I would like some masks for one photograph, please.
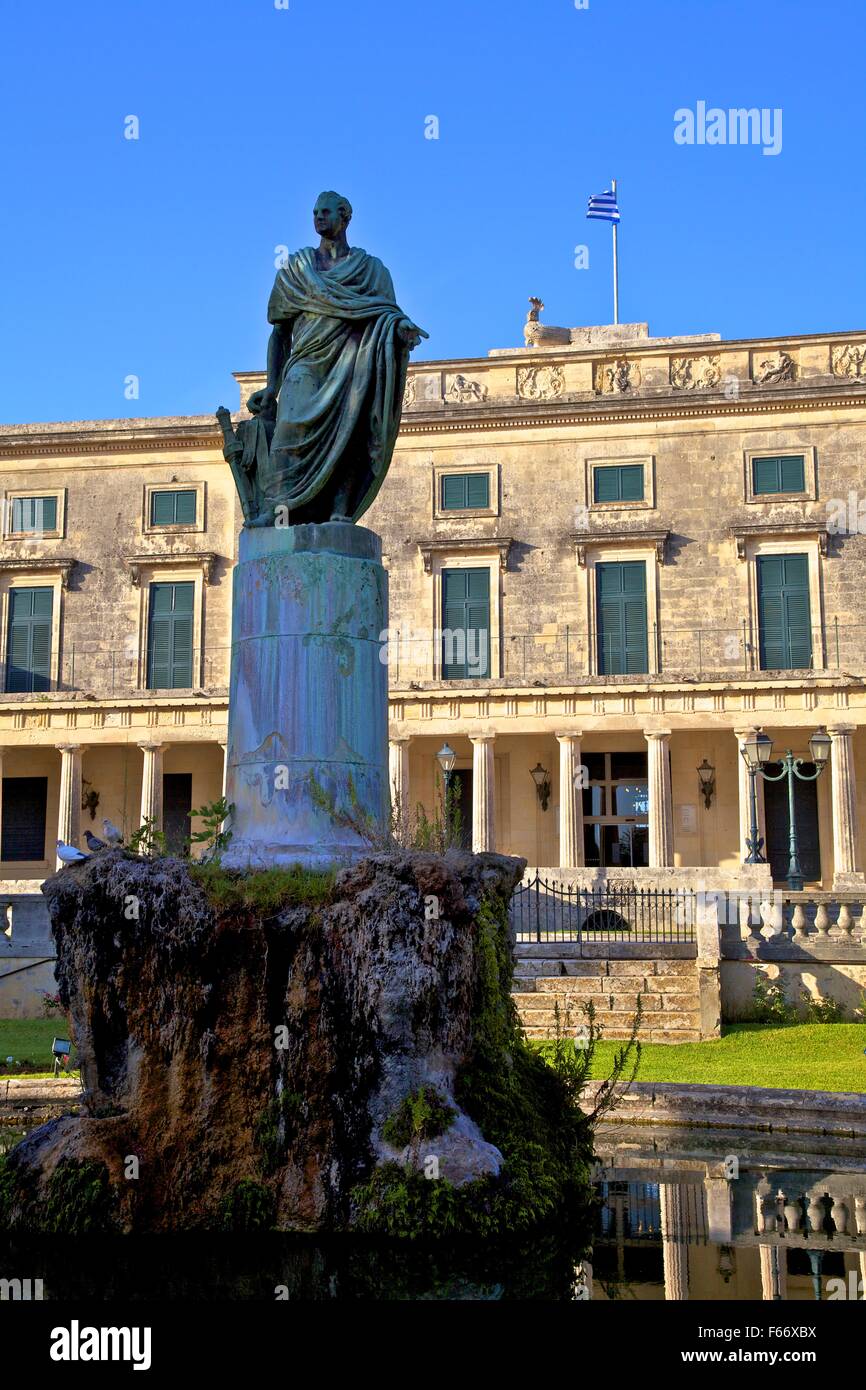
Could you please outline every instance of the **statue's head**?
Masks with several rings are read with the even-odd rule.
[[[352,208],[348,199],[333,191],[325,191],[320,194],[316,201],[313,214],[316,233],[327,238],[334,238],[347,227],[352,215]]]

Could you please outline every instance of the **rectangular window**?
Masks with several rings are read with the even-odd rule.
[[[0,835],[0,858],[6,862],[44,861],[47,805],[47,777],[3,777],[2,782],[2,831]]]
[[[150,585],[150,615],[149,620],[147,685],[149,689],[166,689],[189,688],[193,683],[193,637],[195,584],[191,582],[175,583],[155,583]]]
[[[5,690],[10,693],[44,692],[50,689],[53,603],[53,589],[49,587],[40,588],[14,588],[9,591],[9,614],[7,644]]]
[[[609,675],[646,673],[648,669],[646,567],[643,561],[600,563],[596,567],[599,674]]]
[[[11,533],[27,533],[54,532],[57,528],[57,497],[49,495],[36,497],[13,497],[12,502]]]
[[[584,755],[582,760],[589,772],[589,786],[583,789],[585,862],[588,867],[645,867],[648,862],[648,790],[646,753]],[[629,781],[622,780],[628,773]]]
[[[445,474],[441,476],[441,510],[489,509],[489,474],[485,473]]]
[[[778,456],[752,459],[753,479],[753,492],[755,496],[784,493],[801,493],[805,491],[805,461],[802,454],[792,456]]]
[[[468,569],[443,569],[442,574],[442,679],[469,679],[490,676],[490,572],[487,568]]]
[[[812,664],[812,651],[808,556],[803,554],[757,556],[758,602],[761,670],[809,669]]]
[[[596,503],[627,501],[642,501],[644,497],[644,470],[641,464],[597,467],[593,468],[593,496]]]
[[[151,526],[168,525],[196,525],[196,489],[180,490],[154,491],[151,495],[151,509],[150,522]]]

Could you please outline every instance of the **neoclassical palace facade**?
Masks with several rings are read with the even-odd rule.
[[[828,887],[863,881],[866,772],[866,332],[723,342],[716,335],[652,339],[645,324],[564,331],[551,347],[542,340],[472,360],[420,362],[410,368],[401,432],[391,471],[364,523],[381,534],[390,581],[390,625],[381,642],[390,675],[391,776],[402,806],[433,808],[440,794],[438,751],[452,747],[467,841],[524,856],[533,865],[585,868],[708,866],[734,871],[744,856],[750,809],[747,770],[738,750],[751,729],[765,729],[778,752],[808,757],[808,737],[823,725],[833,738],[829,767],[815,782],[797,784],[796,814],[806,881]],[[0,553],[0,751],[2,755],[1,878],[6,891],[35,884],[53,869],[56,838],[76,843],[106,815],[131,833],[149,816],[179,845],[190,810],[221,795],[226,731],[231,579],[241,512],[211,413],[196,416],[0,427],[3,502]],[[758,786],[758,815],[775,879],[787,865],[788,805],[784,783]],[[237,373],[242,404],[263,374]]]

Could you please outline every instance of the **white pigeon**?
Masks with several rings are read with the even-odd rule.
[[[57,857],[65,864],[79,863],[86,860],[91,856],[85,854],[80,850],[57,839]]]
[[[123,834],[109,819],[103,818],[103,831],[109,845],[114,846],[121,845],[123,841]]]

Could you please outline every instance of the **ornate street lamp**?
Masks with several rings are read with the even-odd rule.
[[[436,756],[443,774],[445,793],[445,802],[447,808],[450,779],[456,762],[456,754],[446,741],[438,752]]]
[[[748,852],[744,862],[748,864],[767,862],[761,853],[764,843],[758,832],[756,780],[758,773],[769,760],[772,752],[772,741],[762,730],[754,730],[741,746],[741,753],[749,771],[750,805],[750,835],[746,841]]]
[[[769,762],[772,745],[766,735],[757,735],[745,742],[743,754],[749,764],[752,781],[752,841],[757,841],[757,826],[754,776],[759,775],[769,782],[777,782],[787,779],[788,787],[789,834],[789,864],[786,879],[791,892],[803,891],[804,881],[799,855],[794,796],[796,779],[806,782],[817,780],[827,765],[832,740],[823,728],[819,728],[809,740],[810,755],[816,770],[809,775],[802,771],[804,760],[795,757],[790,749],[786,750],[779,774],[771,776],[761,764]],[[754,745],[757,739],[765,739],[769,749],[760,744],[760,752],[764,752],[763,758],[757,756],[754,767],[749,753],[750,744]],[[766,862],[750,858],[744,862]]]
[[[551,793],[550,773],[538,762],[534,768],[530,770],[530,774],[533,779],[542,811],[546,811]]]

